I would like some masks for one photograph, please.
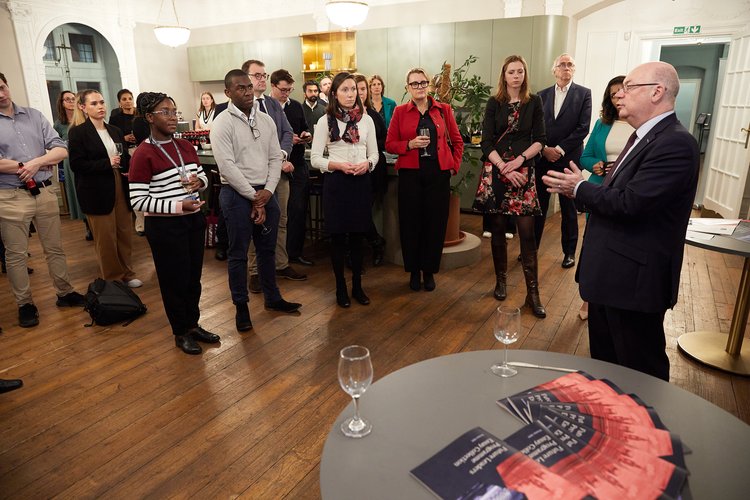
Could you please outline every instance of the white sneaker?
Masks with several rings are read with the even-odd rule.
[[[491,232],[487,231],[484,231],[482,235],[483,238],[491,238],[492,235]]]
[[[511,233],[505,233],[505,238],[508,240],[513,239],[514,235]]]
[[[142,286],[143,282],[140,280],[136,278],[135,278],[126,282],[127,286],[131,288],[138,288]]]

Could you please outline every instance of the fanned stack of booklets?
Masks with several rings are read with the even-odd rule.
[[[581,371],[568,374],[524,392],[499,400],[498,405],[526,424],[523,428],[502,440],[478,427],[464,434],[410,473],[441,499],[552,499],[611,498],[664,499],[679,498],[688,474],[684,459],[683,447],[679,437],[667,430],[654,410],[633,394],[626,394],[609,380],[597,379]]]

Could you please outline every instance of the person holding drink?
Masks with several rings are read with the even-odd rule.
[[[139,115],[144,116],[150,127],[150,136],[135,152],[131,160],[129,175],[131,203],[135,209],[145,213],[145,233],[151,249],[165,311],[171,326],[176,346],[188,354],[200,354],[202,349],[198,342],[215,343],[220,341],[219,336],[199,327],[202,267],[204,248],[205,217],[199,208],[204,204],[195,193],[207,188],[207,177],[200,164],[195,150],[187,140],[173,138],[177,125],[177,110],[173,99],[165,94],[149,92],[139,102]]]
[[[311,165],[325,173],[323,189],[325,227],[332,240],[331,261],[336,281],[336,299],[339,306],[346,308],[350,306],[350,299],[344,274],[348,236],[352,273],[352,297],[362,305],[368,305],[370,300],[363,290],[361,279],[363,260],[363,240],[372,223],[371,209],[372,201],[371,173],[379,159],[376,131],[372,118],[366,112],[358,94],[354,75],[344,72],[335,75],[330,89],[326,115],[320,118],[315,127],[311,153]],[[324,151],[327,147],[329,156],[324,158]]]
[[[389,126],[386,141],[386,151],[399,156],[395,167],[399,175],[398,194],[400,235],[405,271],[410,273],[409,288],[418,292],[423,286],[427,292],[435,289],[434,273],[439,271],[448,215],[450,192],[450,177],[459,171],[463,150],[463,142],[450,105],[438,102],[428,95],[429,78],[425,70],[416,67],[407,72],[406,87],[411,96],[410,102],[396,107]]]
[[[132,219],[127,178],[130,157],[124,145],[124,138],[121,129],[105,123],[106,109],[104,98],[98,90],[83,90],[77,95],[77,105],[68,135],[69,143],[70,165],[75,175],[76,191],[81,209],[87,218],[94,237],[95,248],[101,276],[104,280],[121,280],[132,288],[140,287],[144,283],[136,277],[132,267]]]

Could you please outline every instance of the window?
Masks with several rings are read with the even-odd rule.
[[[47,80],[47,85],[48,95],[53,116],[54,121],[58,119],[57,108],[57,100],[62,90],[62,82],[54,80]]]
[[[93,37],[89,35],[74,34],[70,32],[69,36],[73,61],[76,62],[93,63],[97,62],[94,44]]]
[[[101,83],[93,81],[77,81],[76,85],[77,93],[84,90],[91,89],[101,92]]]
[[[44,61],[57,61],[57,56],[56,49],[54,43],[53,33],[50,33],[46,40],[44,44],[45,52],[43,58]]]

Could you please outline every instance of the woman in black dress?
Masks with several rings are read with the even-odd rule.
[[[534,220],[532,216],[541,214],[534,179],[534,160],[546,142],[542,103],[538,96],[530,93],[526,63],[523,57],[515,55],[506,58],[501,71],[496,95],[488,100],[483,124],[481,145],[484,163],[474,208],[488,215],[492,235],[491,243],[496,279],[494,297],[501,301],[506,298],[507,256],[507,243],[505,237],[509,216],[515,215],[520,240],[522,264],[527,288],[526,303],[537,317],[544,318],[546,313],[539,296],[537,264],[537,253],[534,234]]]
[[[371,209],[372,192],[370,177],[379,157],[375,127],[372,118],[366,113],[358,95],[354,76],[348,73],[339,73],[334,78],[330,91],[326,115],[322,116],[316,124],[311,153],[311,165],[324,173],[323,204],[326,230],[330,234],[332,243],[331,260],[336,282],[336,297],[339,307],[350,307],[350,300],[344,275],[345,259],[348,238],[352,264],[352,297],[363,305],[369,304],[370,300],[362,289],[361,278],[363,256],[362,251],[362,242],[372,222]],[[324,158],[324,151],[327,147],[328,157]]]

